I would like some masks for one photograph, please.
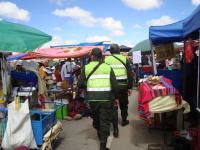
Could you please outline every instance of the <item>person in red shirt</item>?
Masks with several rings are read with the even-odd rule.
[[[56,82],[62,82],[61,73],[61,65],[59,64],[57,65],[56,66],[54,74],[56,79]]]

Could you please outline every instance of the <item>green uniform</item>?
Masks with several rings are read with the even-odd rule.
[[[121,111],[122,120],[124,121],[127,119],[128,113],[128,89],[132,88],[133,82],[132,72],[128,61],[126,57],[122,55],[118,54],[114,54],[114,56],[111,55],[106,57],[104,61],[104,62],[112,67],[114,71],[116,78],[118,82],[118,86],[119,91],[118,94],[115,95],[118,100],[119,98],[119,104]],[[118,117],[117,115],[116,117]],[[116,57],[118,58],[115,58]],[[118,60],[119,59],[121,60]]]
[[[117,83],[116,78],[112,69],[108,64],[102,63],[98,68],[90,77],[87,82],[86,80],[88,76],[99,62],[97,61],[93,61],[86,65],[80,77],[78,82],[78,86],[83,89],[86,89],[87,93],[86,94],[86,98],[88,101],[92,110],[93,126],[93,127],[97,129],[101,143],[106,143],[110,132],[110,125],[112,117],[112,105],[113,93],[114,91],[117,87]]]

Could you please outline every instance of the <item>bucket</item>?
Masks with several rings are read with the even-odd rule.
[[[56,104],[56,117],[58,120],[62,119],[66,116],[68,116],[69,113],[68,104]],[[63,118],[62,117],[63,115]]]

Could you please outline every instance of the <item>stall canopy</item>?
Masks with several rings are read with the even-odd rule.
[[[0,49],[1,51],[18,52],[22,52],[31,51],[39,47],[43,44],[51,40],[52,38],[51,36],[34,28],[19,24],[8,22],[4,20],[0,20]]]
[[[154,44],[158,44],[174,42],[179,42],[184,40],[184,38],[191,34],[193,34],[190,36],[195,36],[195,35],[194,31],[198,30],[200,27],[200,6],[198,6],[192,14],[188,17],[183,20],[172,24],[161,26],[151,26],[149,29],[149,38],[152,42]]]
[[[147,40],[144,40],[135,45],[129,52],[129,54],[132,54],[132,52],[137,51],[141,51],[142,53],[146,54],[150,53],[151,49],[151,43],[149,39],[145,39]],[[184,47],[182,45],[178,45],[174,43],[174,48],[177,49]]]
[[[194,32],[198,32],[198,29],[200,29],[200,4],[191,15],[187,18],[185,20],[183,23],[183,29],[184,37],[186,37],[188,35],[192,34],[194,36],[198,35]]]
[[[103,41],[99,42],[85,42],[77,44],[65,45],[64,45],[51,46],[51,48],[63,48],[73,46],[104,46],[104,50],[107,50],[109,47],[111,45]]]
[[[93,48],[97,47],[103,50],[103,46],[69,46],[71,47],[61,48],[48,48],[38,49],[34,52],[25,53],[22,54],[12,55],[7,58],[8,61],[18,60],[20,59],[25,60],[30,59],[47,58],[52,58],[50,59],[57,58],[79,58],[88,55]]]

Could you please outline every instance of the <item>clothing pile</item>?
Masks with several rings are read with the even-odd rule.
[[[138,88],[139,93],[138,94],[138,103],[139,101],[138,109],[140,114],[140,118],[145,120],[149,120],[151,117],[150,105],[148,104],[153,101],[157,99],[155,98],[162,97],[171,96],[171,95],[175,96],[175,98],[174,100],[178,106],[182,104],[182,98],[178,91],[173,87],[171,80],[168,79],[162,76],[158,77],[150,77],[146,79],[141,80],[139,85]],[[167,98],[166,101],[168,100]]]

